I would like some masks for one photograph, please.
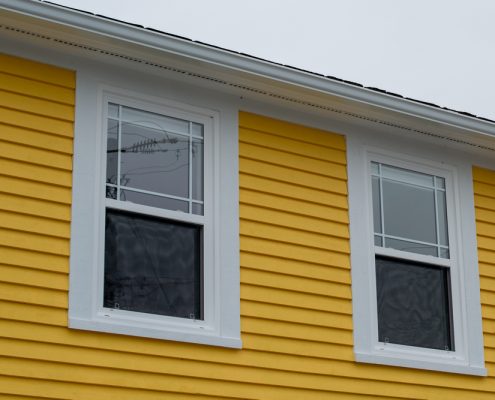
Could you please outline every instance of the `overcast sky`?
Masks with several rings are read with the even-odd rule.
[[[495,0],[218,0],[51,0],[57,3],[136,23],[193,39],[305,69],[376,87],[417,99],[495,119]]]

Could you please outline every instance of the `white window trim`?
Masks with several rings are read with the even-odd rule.
[[[237,148],[228,136],[233,134],[222,129],[221,112],[100,84],[95,94],[84,89],[84,82],[78,82],[74,147],[73,194],[71,236],[69,307],[69,327],[80,329],[237,348],[241,348],[240,328],[239,265],[237,179]],[[184,221],[204,223],[204,320],[192,320],[103,308],[103,253],[105,204],[117,208]],[[130,203],[123,206],[105,198],[106,154],[106,121],[107,102],[111,102],[201,123],[205,125],[205,190],[205,217],[165,210]],[[96,116],[95,120],[91,122],[91,115]],[[225,143],[232,144],[225,150]]]
[[[428,148],[420,153],[416,150],[405,155],[402,139],[388,139],[386,145],[377,142],[375,147],[370,147],[371,138],[348,137],[348,175],[351,251],[354,339],[355,361],[362,362],[483,376],[487,375],[484,362],[478,266],[471,164],[458,157],[448,158],[448,165],[442,161],[447,158],[438,152],[437,157],[423,158],[435,152]],[[373,232],[373,216],[371,198],[371,177],[370,164],[371,160],[447,178],[447,189],[451,192],[447,197],[450,248],[452,260],[451,277],[455,351],[444,351],[391,344],[378,343],[378,334],[376,300],[375,252]],[[435,257],[408,254],[388,248],[379,248],[379,254],[398,255],[402,258],[428,262]],[[436,264],[443,264],[442,259],[436,259]]]

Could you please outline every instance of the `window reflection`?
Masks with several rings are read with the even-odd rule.
[[[107,157],[106,198],[134,202],[145,205],[196,214],[203,213],[204,185],[204,128],[201,124],[109,103],[109,114],[107,132]]]

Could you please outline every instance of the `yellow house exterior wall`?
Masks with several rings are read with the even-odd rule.
[[[344,136],[243,112],[239,113],[241,292],[241,324],[243,348],[239,350],[67,329],[72,151],[75,72],[2,54],[0,63],[0,399],[193,399],[487,399],[494,399],[495,389],[495,172],[479,168],[473,169],[478,233],[485,353],[489,378],[354,363],[353,350],[346,160],[346,144]]]

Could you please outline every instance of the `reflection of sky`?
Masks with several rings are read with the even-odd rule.
[[[190,160],[189,137],[169,132],[172,130],[188,134],[191,127],[194,135],[203,136],[203,130],[202,125],[187,121],[124,107],[122,107],[123,120],[121,124],[121,151],[120,182],[122,186],[188,199],[191,195],[194,200],[203,200],[203,139],[193,139],[191,152],[192,160]],[[110,118],[108,122],[107,153],[107,183],[117,184],[118,164],[118,121]],[[167,200],[152,200],[150,195],[137,196],[126,190],[126,195],[131,202],[131,196],[139,203],[157,206],[161,201],[163,208],[176,209],[188,208],[187,203],[176,200],[173,204],[167,205]],[[118,117],[118,108],[110,105],[109,110],[111,117]],[[192,170],[191,194],[189,184],[189,169],[190,163]]]
[[[429,189],[413,186],[398,182],[388,181],[384,179],[382,183],[384,222],[386,233],[395,236],[432,243],[437,243],[435,207],[435,194],[433,189]]]

